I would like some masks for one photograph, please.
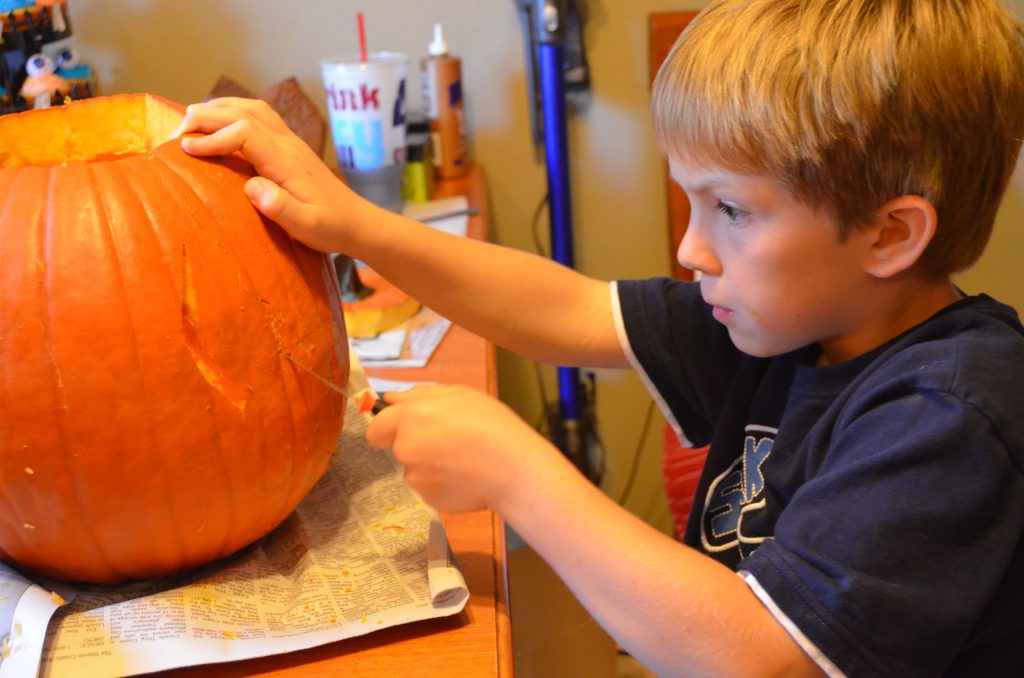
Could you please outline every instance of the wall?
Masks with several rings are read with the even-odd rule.
[[[1022,160],[1012,178],[998,215],[994,232],[984,255],[974,267],[960,276],[957,281],[966,291],[975,293],[983,291],[1011,305],[1024,315],[1024,277],[1020,274],[1024,263],[1024,173],[1021,169]],[[1003,0],[1019,17],[1024,16],[1024,0]]]
[[[77,44],[84,59],[96,66],[105,92],[151,91],[185,103],[203,98],[220,75],[227,73],[256,92],[293,74],[322,107],[318,64],[321,57],[357,51],[355,14],[365,11],[369,48],[403,51],[417,57],[424,53],[434,21],[442,21],[453,52],[463,57],[467,113],[474,159],[487,168],[493,213],[493,240],[532,251],[531,218],[546,189],[544,167],[530,144],[522,36],[514,0],[458,0],[400,1],[304,0],[286,3],[269,0],[106,0],[70,0]],[[650,12],[700,8],[703,0],[589,0],[586,39],[593,81],[592,95],[569,122],[578,269],[602,279],[667,274],[668,260],[663,167],[653,145],[647,111],[647,16]],[[610,458],[605,488],[615,498],[622,492],[649,401],[634,374],[601,370],[598,377],[600,431]],[[991,248],[979,265],[959,280],[969,290],[985,290],[1024,309],[1024,288],[1018,276],[1024,243],[1020,220],[1024,204],[1024,180],[1018,172],[1001,213]],[[665,531],[669,526],[658,475],[661,423],[658,417],[643,448],[642,471],[628,507]],[[500,357],[500,394],[531,422],[542,410],[533,366],[504,353]],[[410,78],[410,103],[418,102],[419,82]],[[545,370],[548,393],[554,390],[554,372]],[[1024,0],[1013,0],[1012,5],[1020,12]]]
[[[1022,272],[1024,261],[1024,175],[1021,160],[1012,178],[998,215],[994,232],[985,253],[976,265],[957,278],[957,283],[966,291],[972,293],[985,292],[1014,307],[1024,315],[1024,276]]]

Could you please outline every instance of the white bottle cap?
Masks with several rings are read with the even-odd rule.
[[[447,43],[444,39],[441,23],[436,23],[434,26],[433,40],[428,47],[428,53],[433,56],[443,56],[448,54],[449,48]]]

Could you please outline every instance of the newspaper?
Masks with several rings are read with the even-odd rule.
[[[450,321],[427,308],[421,307],[417,314],[394,330],[386,331],[372,337],[358,338],[351,338],[350,343],[357,356],[369,366],[377,368],[394,368],[421,367],[425,366],[452,325]]]
[[[32,581],[0,563],[0,678],[122,676],[192,665],[230,661],[299,650],[414,621],[458,614],[470,595],[451,553],[438,516],[403,482],[400,467],[388,451],[369,448],[364,435],[369,415],[359,413],[350,401],[344,430],[329,470],[294,513],[270,535],[233,556],[197,572],[115,588],[71,588],[43,580]]]

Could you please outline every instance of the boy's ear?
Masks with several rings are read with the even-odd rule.
[[[890,278],[910,269],[916,264],[934,236],[938,220],[936,210],[930,201],[920,196],[904,195],[890,200],[879,209],[877,219],[868,229],[871,240],[866,263],[866,271],[876,278]]]

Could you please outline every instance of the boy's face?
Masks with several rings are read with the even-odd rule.
[[[713,307],[713,316],[727,328],[737,348],[754,356],[778,355],[815,342],[820,343],[824,354],[832,363],[851,358],[875,347],[871,329],[870,278],[863,267],[870,245],[866,235],[854,227],[845,242],[839,242],[836,227],[828,214],[798,201],[779,181],[763,176],[742,174],[716,167],[695,167],[670,158],[671,177],[684,189],[691,203],[690,223],[676,255],[684,267],[700,272],[703,299]]]

